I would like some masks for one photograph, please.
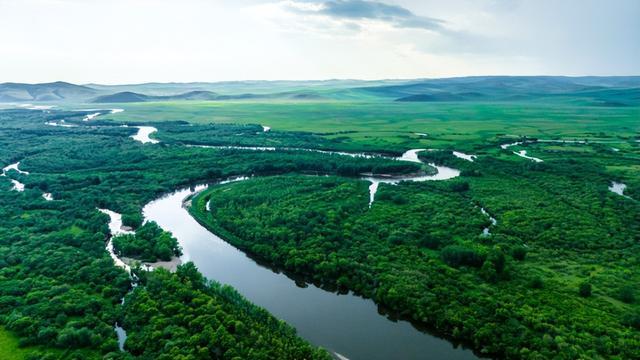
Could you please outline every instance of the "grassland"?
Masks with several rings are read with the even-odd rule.
[[[627,180],[630,192],[640,193],[640,165],[634,162],[640,161],[640,107],[616,107],[586,106],[576,101],[567,100],[548,103],[533,102],[519,103],[472,103],[468,102],[448,103],[401,103],[390,101],[364,102],[338,101],[259,102],[245,101],[211,102],[171,102],[120,104],[127,111],[109,116],[116,121],[160,122],[181,120],[196,124],[259,124],[270,126],[274,132],[302,131],[314,133],[328,139],[338,139],[351,149],[367,149],[372,148],[400,151],[412,148],[454,149],[482,155],[490,155],[513,161],[521,161],[512,155],[511,151],[501,152],[498,144],[522,137],[547,139],[582,140],[600,144],[597,149],[579,144],[542,143],[528,147],[528,155],[550,159],[583,157],[585,153],[608,152],[607,165],[613,177]]]
[[[0,326],[0,359],[5,360],[15,360],[36,359],[40,359],[43,353],[52,354],[64,359],[71,358],[64,350],[47,348],[40,346],[30,346],[26,347],[20,346],[20,339],[12,333]],[[100,357],[90,351],[75,351],[73,356],[80,356],[84,359],[97,359]]]
[[[19,342],[18,338],[9,332],[2,328],[0,328],[0,358],[7,360],[24,360],[29,352],[29,350],[25,349],[19,348]]]
[[[107,207],[138,218],[142,204],[178,187],[239,175],[270,175],[320,172],[348,178],[361,165],[380,165],[364,159],[350,159],[334,165],[326,155],[291,151],[267,152],[204,149],[181,146],[186,143],[224,141],[223,145],[312,147],[329,148],[334,145],[350,151],[381,149],[397,152],[413,148],[455,149],[479,156],[474,164],[455,158],[447,151],[422,153],[427,159],[464,170],[460,180],[469,184],[460,194],[444,183],[381,187],[375,206],[348,212],[354,223],[368,217],[377,230],[386,226],[388,233],[371,236],[364,224],[356,240],[361,245],[377,238],[375,252],[363,248],[362,254],[400,254],[406,277],[397,281],[384,276],[389,267],[376,259],[367,275],[376,281],[367,281],[333,266],[322,269],[290,268],[295,272],[358,291],[420,321],[442,320],[441,332],[459,339],[477,341],[474,347],[488,354],[509,354],[516,358],[537,358],[533,352],[551,357],[579,345],[575,355],[636,356],[638,302],[620,295],[622,285],[630,289],[637,281],[637,201],[640,197],[640,106],[588,106],[570,101],[514,103],[401,103],[383,100],[372,101],[195,101],[104,105],[127,111],[99,117],[91,124],[147,123],[157,126],[160,145],[140,145],[129,138],[135,130],[118,126],[62,128],[43,125],[47,121],[64,119],[84,126],[83,113],[8,111],[0,113],[3,164],[17,162],[32,175],[12,174],[27,185],[24,194],[10,191],[10,182],[1,182],[5,223],[0,226],[0,259],[11,259],[3,271],[8,288],[0,289],[2,324],[33,344],[75,349],[76,354],[101,342],[102,354],[118,353],[112,326],[119,300],[128,289],[128,276],[115,270],[103,247],[106,221],[94,208]],[[508,334],[509,319],[545,325],[530,331],[552,329],[555,337],[547,339],[542,332],[511,343],[497,339],[497,334]],[[476,211],[476,221],[456,212],[478,203],[499,220],[489,238],[478,237],[487,221]],[[408,305],[404,300],[428,294],[430,290],[413,291],[409,284],[427,285],[430,278],[452,291],[439,293],[438,302],[426,299]],[[529,143],[504,150],[498,145],[525,137],[589,140],[589,144]],[[488,265],[448,263],[444,254],[465,250],[476,250]],[[510,308],[531,292],[529,307],[511,311],[495,325],[494,304]],[[2,331],[0,353],[18,354],[16,338]],[[62,261],[37,268],[45,248],[54,248]],[[613,180],[626,182],[628,199],[613,194],[606,189]],[[472,299],[478,303],[445,313],[451,299]],[[57,290],[52,283],[70,287],[59,304],[48,301]],[[578,287],[586,281],[593,286],[593,295],[586,300],[578,296]],[[513,150],[527,150],[527,154],[545,160],[538,164],[514,155]],[[133,327],[141,322],[131,320],[131,334],[153,335],[153,329]],[[228,123],[269,125],[273,130],[264,134],[258,126],[208,126]],[[315,200],[320,210],[326,203],[312,199],[306,203],[292,197],[289,204],[306,208]],[[355,264],[367,264],[351,254],[355,247],[343,246],[340,250]],[[56,320],[57,312],[48,307],[63,307],[71,314],[67,319]],[[146,350],[144,337],[128,342],[141,352]],[[506,257],[507,275],[491,269]],[[524,262],[511,252],[530,245]],[[188,318],[166,313],[161,316],[188,325]],[[26,287],[38,273],[47,278],[36,287]],[[448,210],[453,216],[439,224],[429,224]],[[43,203],[43,191],[52,192],[57,201]],[[251,183],[229,185],[229,196]],[[264,180],[272,192],[290,185],[279,186],[270,180]],[[245,208],[247,218],[261,204],[257,202]],[[186,355],[195,349],[186,345],[174,348]],[[84,260],[101,259],[95,264],[66,260],[77,257]],[[16,310],[29,308],[32,314],[22,319]],[[278,206],[283,218],[292,214],[286,206]],[[429,237],[421,237],[422,229],[438,230]],[[91,314],[84,314],[85,303],[94,304]],[[421,231],[394,232],[414,225]],[[415,218],[385,215],[415,213]],[[151,352],[159,355],[164,349],[161,344]],[[393,287],[378,287],[380,278]],[[180,287],[173,277],[162,280]],[[340,166],[350,161],[354,171]],[[396,284],[404,296],[394,296]],[[185,329],[201,334],[200,330],[184,325]],[[486,317],[468,312],[480,309]],[[466,233],[450,239],[456,230]],[[406,219],[409,223],[397,224],[395,219]],[[415,276],[418,263],[424,272]],[[421,216],[427,208],[434,216]],[[154,297],[163,293],[149,288]],[[584,312],[573,317],[574,309]]]
[[[183,120],[194,123],[215,123],[260,124],[269,126],[275,131],[304,131],[324,134],[329,137],[347,137],[357,144],[374,144],[382,146],[433,147],[455,146],[464,149],[494,139],[500,135],[508,135],[553,138],[603,139],[613,143],[626,143],[640,133],[640,107],[608,107],[580,106],[569,103],[552,104],[528,103],[524,104],[504,103],[401,103],[389,101],[375,102],[308,101],[304,102],[202,102],[176,102],[120,104],[127,111],[110,116],[116,120],[150,122]],[[424,137],[417,133],[429,134]]]

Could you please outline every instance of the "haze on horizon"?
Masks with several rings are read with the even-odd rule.
[[[561,1],[507,0],[462,0],[448,1],[422,0],[240,0],[236,1],[170,0],[107,1],[89,0],[0,0],[0,82],[47,82],[61,80],[78,83],[121,84],[125,83],[215,81],[261,79],[266,80],[419,78],[484,75],[640,75],[640,0],[565,0]]]

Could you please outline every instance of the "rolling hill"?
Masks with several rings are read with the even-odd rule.
[[[540,77],[498,76],[494,77],[472,77],[418,81],[404,85],[382,86],[370,88],[360,88],[359,91],[374,94],[379,97],[406,102],[493,101],[522,101],[551,100],[560,98],[581,100],[593,105],[601,105],[610,103],[624,106],[639,105],[640,101],[637,94],[640,89],[640,77],[608,77],[604,78]]]
[[[118,103],[141,102],[148,101],[149,97],[146,95],[138,93],[126,91],[127,92],[120,92],[112,94],[100,96],[96,98],[91,102],[100,103]]]
[[[640,76],[614,77],[509,76],[478,76],[468,77],[433,79],[365,81],[354,80],[298,81],[249,81],[202,83],[154,83],[127,85],[79,85],[63,82],[36,84],[0,83],[0,102],[99,103],[128,103],[135,102],[196,100],[202,101],[249,100],[282,100],[305,101],[327,100],[356,101],[439,102],[516,102],[539,101],[565,101],[593,106],[640,106]]]
[[[86,99],[96,95],[98,91],[89,87],[59,81],[59,82],[35,84],[13,83],[4,83],[0,84],[0,102],[46,102],[65,101],[82,99]]]
[[[115,94],[105,95],[99,96],[91,101],[95,103],[125,103],[136,102],[159,101],[199,100],[204,101],[219,100],[220,96],[213,92],[200,90],[198,91],[191,91],[184,93],[174,95],[158,96],[154,96],[128,91],[115,93]]]

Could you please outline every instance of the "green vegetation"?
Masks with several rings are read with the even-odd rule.
[[[115,266],[105,250],[108,217],[95,209],[104,207],[123,214],[123,224],[135,228],[136,234],[114,238],[115,251],[147,262],[180,254],[176,240],[152,223],[142,225],[142,205],[177,188],[239,176],[255,176],[249,181],[216,186],[194,198],[191,210],[194,217],[238,247],[271,265],[330,289],[351,290],[373,300],[396,314],[432,328],[439,334],[469,343],[479,352],[498,357],[534,359],[549,358],[640,358],[639,250],[640,176],[639,109],[633,102],[616,106],[597,103],[603,94],[525,102],[415,102],[367,101],[380,96],[361,89],[341,93],[348,101],[326,100],[334,95],[312,101],[176,102],[127,104],[125,113],[104,115],[84,125],[82,111],[0,110],[0,164],[19,163],[29,175],[11,171],[0,179],[0,335],[0,358],[42,351],[53,359],[126,358],[327,358],[326,354],[296,337],[295,330],[245,300],[232,289],[204,279],[190,263],[172,274],[160,269],[147,273],[135,269],[140,284],[133,290],[128,274]],[[293,148],[373,152],[397,155],[411,148],[442,149],[419,154],[423,160],[462,169],[462,177],[442,182],[405,183],[395,186],[382,184],[370,210],[367,182],[356,179],[363,173],[394,175],[434,171],[420,164],[297,150]],[[158,145],[142,145],[129,138],[137,129],[118,125],[156,125]],[[589,143],[531,142],[502,150],[498,145],[524,139],[587,139]],[[126,352],[119,352],[113,327],[116,321],[127,329]],[[625,198],[606,189],[613,180],[626,183]],[[473,163],[451,156],[453,149],[479,156]],[[537,164],[512,154],[521,149],[545,161]],[[232,146],[279,147],[274,151],[242,150]],[[26,184],[24,192],[12,191],[11,178]],[[44,122],[62,120],[77,127],[52,127]],[[479,211],[481,207],[498,220],[496,226]],[[94,97],[98,92],[66,86]],[[42,199],[42,192],[52,193],[54,201]],[[228,148],[203,148],[184,145],[208,145]],[[258,124],[274,128],[265,133]],[[212,212],[204,210],[210,199]],[[481,235],[489,226],[491,235]]]
[[[88,358],[87,353],[79,349],[89,348],[104,353],[118,351],[113,329],[117,305],[130,286],[127,274],[116,268],[104,250],[104,239],[107,232],[105,218],[98,212],[81,205],[84,201],[80,193],[67,201],[45,201],[38,190],[28,190],[23,193],[12,192],[9,181],[1,181],[0,186],[0,215],[4,219],[0,225],[0,324],[19,337],[20,346],[40,345],[49,348],[72,349],[64,358]],[[24,143],[27,149],[40,139],[30,133],[16,137],[11,131],[3,130],[2,141],[4,146],[8,146],[7,142],[33,139],[33,143]],[[11,114],[11,119],[18,124],[25,118]],[[20,148],[10,147],[15,151]]]
[[[149,273],[142,273],[142,285],[126,298],[124,326],[131,334],[126,343],[127,350],[134,356],[146,359],[174,359],[178,358],[223,359],[330,359],[329,355],[323,350],[316,349],[297,337],[294,330],[284,322],[276,319],[264,310],[248,302],[232,288],[205,280],[192,263],[188,263],[179,267],[174,275],[162,269]]]
[[[195,102],[182,102],[125,104],[126,112],[108,116],[121,121],[169,121],[182,120],[199,124],[238,124],[263,124],[271,127],[273,132],[310,132],[328,139],[337,139],[344,143],[342,149],[376,149],[386,151],[402,151],[413,148],[454,148],[460,151],[477,151],[495,143],[497,135],[504,134],[527,135],[531,137],[583,139],[602,140],[622,149],[636,145],[632,142],[640,130],[636,121],[640,113],[640,107],[619,107],[615,108],[580,106],[567,102],[550,106],[544,103],[408,103],[332,101],[316,102]]]
[[[176,239],[169,233],[163,230],[154,222],[147,222],[136,230],[134,234],[125,234],[119,235],[113,238],[113,244],[115,252],[120,256],[132,258],[148,262],[165,261],[169,261],[174,256],[181,256],[182,252]]]
[[[120,319],[128,317],[129,308],[121,309],[121,298],[131,290],[129,275],[114,265],[104,247],[108,234],[108,216],[99,212],[96,208],[106,208],[119,212],[128,225],[140,226],[142,206],[156,197],[180,187],[247,174],[263,175],[293,172],[320,174],[356,174],[360,172],[419,170],[418,165],[376,158],[368,159],[318,153],[289,151],[263,152],[228,149],[206,149],[172,145],[145,146],[129,139],[135,129],[116,126],[63,128],[44,125],[47,121],[65,120],[70,124],[80,124],[85,112],[58,112],[48,113],[22,110],[0,111],[0,145],[7,150],[0,153],[0,163],[8,164],[21,160],[20,166],[28,175],[11,171],[0,182],[0,215],[4,219],[0,226],[0,324],[19,337],[21,347],[34,345],[66,350],[63,355],[51,352],[54,358],[88,358],[87,349],[108,357],[121,357],[127,355],[119,352],[113,325]],[[246,327],[257,334],[273,330],[270,341],[256,342],[255,351],[268,349],[278,342],[297,343],[296,348],[306,348],[284,325],[273,326],[273,318],[247,314]],[[215,287],[205,296],[216,296],[219,306],[231,306],[224,301],[239,302],[238,298],[216,293]],[[131,338],[146,337],[151,328],[133,328],[127,333]],[[12,191],[11,178],[24,182],[25,192]],[[245,349],[227,344],[219,349],[243,355]],[[183,320],[180,313],[168,312],[163,315],[168,322],[174,316],[176,323]],[[153,231],[151,224],[147,238],[167,239],[166,235]],[[183,331],[172,334],[175,342],[188,335]],[[53,194],[54,201],[47,201],[41,196],[45,191]],[[241,315],[230,310],[224,321]],[[136,291],[150,293],[146,286],[137,286]],[[128,303],[135,304],[138,298],[135,291]],[[191,347],[180,351],[193,352],[197,348]],[[184,292],[192,291],[185,285]]]
[[[471,164],[445,153],[426,152],[420,155],[427,160],[461,167],[470,175],[451,182],[408,183],[398,186],[382,186],[372,209],[367,209],[367,183],[353,180],[293,176],[264,178],[214,187],[195,198],[191,212],[196,218],[235,245],[281,268],[327,287],[355,291],[398,313],[460,340],[469,340],[484,354],[512,358],[635,358],[639,356],[640,334],[634,324],[639,309],[633,285],[640,282],[639,264],[640,204],[607,191],[609,173],[603,163],[630,163],[636,160],[609,158],[609,154],[584,156],[577,160],[555,157],[538,164],[498,152],[496,157],[484,157]],[[489,236],[479,235],[490,223],[477,206],[485,207],[499,221]],[[209,201],[211,212],[204,210]]]
[[[40,353],[33,348],[20,347],[20,343],[18,338],[14,335],[0,327],[0,358],[4,360],[22,360],[26,359],[31,356],[31,357],[35,356]]]
[[[583,297],[587,297],[591,296],[592,292],[592,288],[591,284],[587,282],[584,282],[579,285],[579,295]]]

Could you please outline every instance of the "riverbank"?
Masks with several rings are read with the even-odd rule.
[[[180,257],[173,256],[170,261],[145,262],[137,259],[125,257],[120,258],[124,263],[131,267],[140,266],[144,269],[150,271],[157,268],[162,268],[167,270],[171,272],[175,272],[178,266],[182,264]]]
[[[435,337],[417,330],[411,323],[405,321],[389,320],[372,301],[350,293],[344,293],[338,296],[315,285],[306,283],[300,279],[295,280],[276,270],[266,267],[265,263],[255,260],[216,235],[216,230],[210,231],[184,208],[191,201],[191,208],[202,205],[203,209],[207,204],[199,202],[201,193],[194,196],[195,192],[189,189],[184,189],[162,197],[146,205],[143,211],[146,220],[154,221],[177,238],[184,251],[183,261],[193,261],[204,275],[234,287],[248,299],[296,328],[300,336],[315,344],[352,359],[386,359],[398,357],[405,359],[420,359],[426,354],[433,354],[436,358],[469,359],[476,358],[470,350],[457,348],[446,340]]]

